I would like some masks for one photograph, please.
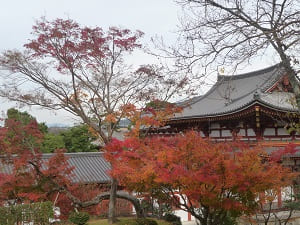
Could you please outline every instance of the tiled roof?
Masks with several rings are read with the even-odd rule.
[[[110,183],[110,178],[107,172],[111,169],[110,164],[106,161],[101,152],[84,152],[80,153],[64,153],[68,160],[69,165],[74,167],[73,174],[71,177],[72,182],[77,183]],[[2,164],[0,159],[0,172],[5,173],[10,173],[13,167],[6,164]],[[43,154],[42,157],[43,161],[47,161],[54,154]]]
[[[296,107],[291,104],[291,99],[293,94],[286,92],[276,92],[270,93],[266,91],[271,87],[284,75],[284,69],[278,64],[261,70],[239,75],[227,76],[218,76],[218,79],[214,86],[204,95],[192,99],[179,104],[185,106],[182,112],[175,115],[175,116],[172,120],[207,117],[216,116],[220,116],[234,113],[244,109],[256,103],[259,103],[283,111],[297,111]]]

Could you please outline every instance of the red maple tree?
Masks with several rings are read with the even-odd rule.
[[[73,210],[76,206],[68,196],[71,196],[81,201],[86,201],[91,199],[106,190],[98,188],[92,188],[84,184],[76,184],[71,181],[73,168],[68,164],[68,159],[64,154],[64,149],[58,149],[53,156],[48,159],[43,159],[40,149],[40,145],[43,139],[43,133],[40,131],[36,119],[27,124],[23,124],[19,121],[12,119],[5,120],[5,126],[0,128],[0,149],[1,161],[0,184],[0,202],[5,203],[15,203],[33,202],[49,200],[54,202],[55,198],[59,196],[57,203],[61,210],[62,218],[67,218],[69,211]],[[91,212],[95,212],[95,207],[90,207],[84,210]]]
[[[5,126],[0,128],[0,145],[1,163],[10,171],[2,171],[1,176],[1,187],[0,196],[1,200],[34,201],[42,200],[47,198],[47,194],[56,190],[59,185],[64,186],[70,184],[70,179],[73,168],[68,165],[67,160],[63,153],[63,149],[58,149],[56,153],[47,161],[43,162],[40,149],[40,145],[43,139],[43,133],[39,130],[37,122],[34,120],[27,124],[23,124],[19,121],[10,119],[5,121]],[[52,183],[46,182],[51,180]]]
[[[259,194],[272,189],[277,191],[279,187],[285,187],[291,184],[295,174],[277,162],[278,157],[271,158],[259,147],[251,148],[245,144],[237,142],[227,143],[212,143],[208,140],[204,140],[197,132],[191,131],[184,134],[179,134],[173,137],[160,137],[141,139],[133,138],[122,141],[115,140],[107,146],[107,158],[113,165],[112,175],[120,180],[122,184],[130,190],[140,193],[153,193],[154,188],[159,195],[164,194],[164,200],[192,214],[202,225],[211,224],[221,224],[228,215],[235,216],[253,213],[258,205],[258,201],[265,201],[258,198]]]

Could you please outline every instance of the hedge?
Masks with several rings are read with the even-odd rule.
[[[53,205],[51,202],[40,202],[38,203],[13,205],[5,207],[0,207],[0,224],[3,225],[7,225],[18,224],[22,222],[33,222],[34,225],[49,225],[49,218],[53,218],[54,216]]]

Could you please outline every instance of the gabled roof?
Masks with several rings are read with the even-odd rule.
[[[110,182],[110,178],[108,172],[111,168],[110,164],[104,159],[103,153],[99,152],[82,152],[80,153],[65,153],[65,155],[68,159],[68,162],[71,167],[74,167],[73,176],[70,177],[72,182],[77,183],[101,183],[101,184]],[[12,166],[7,164],[2,164],[0,159],[0,172],[5,173],[11,173],[12,169]],[[42,155],[42,161],[46,161],[54,155],[51,153]]]
[[[287,111],[292,112],[297,111],[297,108],[290,102],[293,97],[293,94],[288,92],[269,91],[272,86],[273,86],[285,75],[284,70],[279,64],[275,65],[261,70],[239,75],[227,76],[218,76],[218,80],[206,94],[192,99],[181,104],[184,108],[182,112],[177,114],[170,120],[177,120],[194,118],[213,117],[221,116],[235,113],[247,108],[256,103],[281,111]]]

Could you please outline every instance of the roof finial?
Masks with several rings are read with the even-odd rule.
[[[221,77],[224,76],[225,69],[223,68],[225,67],[221,67],[219,68],[218,66],[217,71],[217,81],[221,80]]]
[[[225,71],[224,67],[222,67],[219,69],[219,73],[218,74],[220,75],[224,75]]]
[[[256,90],[254,94],[253,93],[253,98],[256,100],[260,98],[259,90]]]

